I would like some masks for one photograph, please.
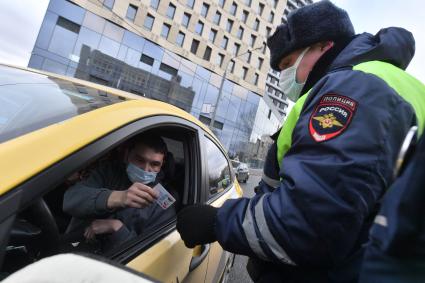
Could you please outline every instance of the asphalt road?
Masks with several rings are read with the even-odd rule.
[[[228,282],[234,283],[238,283],[242,282],[245,283],[254,282],[250,278],[246,270],[247,257],[243,256],[237,255],[232,269],[229,275]],[[249,197],[253,196],[255,194],[253,189],[257,185],[260,180],[261,176],[261,170],[250,170],[250,177],[247,183],[240,183],[242,188],[244,192],[244,196]]]

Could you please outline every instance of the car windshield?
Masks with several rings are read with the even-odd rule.
[[[0,65],[0,143],[53,124],[58,123],[86,112],[122,101],[124,99],[110,94],[106,92],[45,75]]]

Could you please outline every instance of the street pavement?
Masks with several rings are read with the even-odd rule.
[[[254,282],[250,278],[246,270],[246,265],[248,258],[245,256],[237,255],[235,258],[234,264],[228,278],[228,283],[238,283],[242,282],[247,283]],[[250,170],[250,177],[246,183],[240,183],[241,186],[244,192],[244,197],[251,197],[255,194],[254,192],[254,188],[259,182],[261,178],[261,170]]]

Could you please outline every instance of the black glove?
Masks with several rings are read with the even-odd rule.
[[[197,245],[215,242],[217,239],[214,230],[216,217],[218,209],[212,206],[208,205],[202,205],[198,204],[196,205],[188,206],[182,209],[179,213],[177,217],[177,229],[181,236],[185,244],[188,248],[192,248]]]

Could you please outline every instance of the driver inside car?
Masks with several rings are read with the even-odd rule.
[[[137,136],[130,141],[129,145],[125,151],[123,160],[114,160],[101,162],[97,167],[92,170],[88,177],[72,186],[64,193],[63,210],[73,217],[67,230],[68,234],[84,235],[85,239],[92,242],[98,239],[103,253],[126,241],[142,234],[146,234],[156,229],[161,223],[174,217],[176,213],[174,204],[165,209],[157,205],[158,191],[153,189],[159,182],[163,187],[167,187],[162,168],[167,154],[167,146],[161,137],[155,134],[149,134],[145,133]],[[177,197],[174,191],[170,191],[171,195]]]

